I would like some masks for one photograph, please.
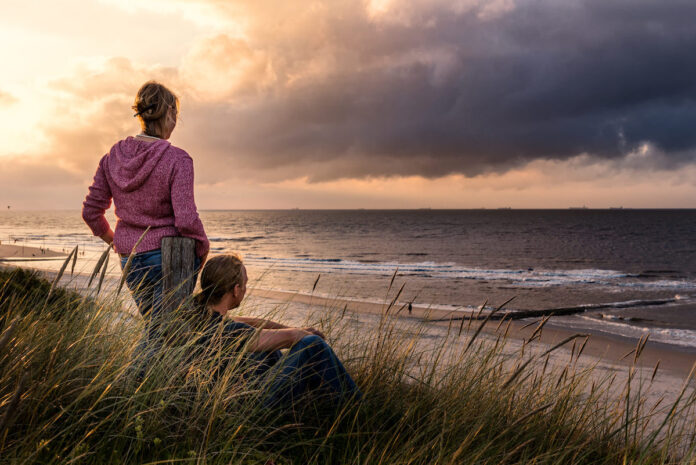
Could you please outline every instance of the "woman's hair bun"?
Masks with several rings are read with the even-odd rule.
[[[159,119],[160,115],[155,115],[158,105],[154,103],[147,104],[147,102],[142,101],[132,107],[137,113],[133,116],[138,116],[142,117],[146,121],[155,119]]]
[[[161,83],[154,81],[149,81],[141,86],[136,95],[135,102],[131,108],[135,111],[134,115],[140,118],[143,131],[147,134],[160,137],[163,126],[163,122],[169,108],[174,108],[178,111],[178,98],[174,93]]]

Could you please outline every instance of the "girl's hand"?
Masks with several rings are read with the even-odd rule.
[[[292,344],[293,345],[301,341],[304,337],[309,336],[314,334],[308,331],[303,328],[293,328],[289,330],[291,331],[293,335],[293,339]]]
[[[303,330],[314,335],[318,336],[324,340],[326,340],[326,338],[324,334],[320,331],[312,327],[303,327],[305,328],[300,328]]]

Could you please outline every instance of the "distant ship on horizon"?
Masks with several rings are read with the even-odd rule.
[[[588,210],[588,207],[585,205],[581,206],[583,207],[569,207],[569,210]]]

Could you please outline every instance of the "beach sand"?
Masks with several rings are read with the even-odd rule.
[[[661,371],[683,379],[688,375],[696,361],[696,353],[648,340],[637,362],[638,366],[652,369],[659,362]],[[291,302],[309,305],[324,306],[361,314],[382,315],[389,305],[364,302],[356,302],[338,298],[332,299],[304,294],[260,289],[254,289],[252,295],[281,302]],[[584,350],[584,354],[620,367],[629,367],[633,361],[633,351],[636,347],[636,342],[630,339],[598,333],[591,333]],[[461,323],[462,313],[443,310],[432,310],[414,306],[410,315],[405,308],[397,306],[390,309],[390,314],[396,314],[401,318],[417,321],[426,321],[430,324],[445,328],[450,326],[449,318],[453,318],[452,325],[458,330]],[[508,336],[521,341],[530,338],[541,318],[532,318],[521,320],[509,320]],[[554,325],[553,316],[541,332],[541,337],[537,340],[543,345],[552,346],[577,333]],[[490,335],[500,332],[500,328],[506,328],[508,321],[489,321],[482,330]],[[470,326],[476,328],[483,322],[474,320]],[[468,321],[463,324],[468,327]]]
[[[593,384],[601,386],[608,402],[620,404],[625,397],[627,383],[630,379],[631,391],[634,395],[640,388],[642,401],[646,410],[654,409],[647,430],[656,430],[672,405],[679,399],[682,390],[688,382],[687,395],[696,388],[696,382],[689,376],[696,360],[696,354],[673,346],[648,341],[638,358],[634,361],[636,341],[597,333],[589,334],[581,356],[576,356],[586,337],[580,337],[551,352],[547,364],[558,373],[568,370],[568,375],[573,377],[589,375],[588,389]],[[538,318],[519,320],[489,321],[483,327],[480,338],[493,343],[504,334],[507,340],[503,350],[508,358],[507,366],[512,372],[521,360],[534,359],[527,369],[541,371],[545,361],[544,352],[577,333],[565,328],[553,326],[553,316],[535,340],[525,345],[542,319]],[[412,328],[424,322],[427,329],[422,337],[421,350],[438,351],[442,341],[446,341],[445,352],[454,356],[464,350],[469,338],[483,322],[475,320],[467,321],[431,321],[448,317],[452,312],[437,310],[428,311],[414,307],[410,316],[407,309],[391,308],[389,314],[397,314],[406,342],[413,331],[408,331],[409,323]],[[253,288],[250,299],[266,300],[280,307],[291,308],[293,304],[305,307],[308,312],[323,308],[329,312],[352,314],[351,318],[364,320],[361,331],[374,330],[388,305],[352,301]],[[257,310],[251,304],[242,311],[257,316],[264,316],[263,306]],[[303,321],[297,317],[291,324],[298,324]],[[464,330],[459,337],[460,324]],[[441,360],[449,359],[445,355]]]
[[[68,255],[48,249],[18,245],[0,244],[0,261],[6,261],[49,260],[54,260],[63,259]]]
[[[303,293],[299,293],[250,287],[247,300],[260,300],[266,302],[265,308],[272,304],[285,307],[302,307],[311,311],[318,310],[372,316],[377,319],[382,316],[389,305],[347,299],[340,296],[330,298]],[[696,353],[692,350],[655,342],[649,340],[636,363],[637,366],[651,371],[659,361],[659,373],[675,379],[684,380],[689,374],[696,361]],[[589,363],[600,361],[623,371],[633,363],[633,352],[636,348],[636,340],[595,332],[590,335],[582,353]],[[477,320],[467,321],[468,313],[426,308],[419,306],[414,306],[410,314],[404,306],[394,306],[389,309],[389,314],[407,322],[417,323],[422,322],[444,333],[450,327],[458,331],[464,317],[463,327],[477,328],[482,322]],[[483,327],[483,333],[496,336],[506,329],[509,340],[522,342],[532,336],[541,318],[530,318],[519,320],[490,321]],[[570,329],[555,324],[552,316],[532,345],[550,347],[577,333]],[[76,272],[74,277],[64,276],[60,283],[80,291],[85,290],[89,274],[85,272]],[[116,288],[119,278],[107,276],[102,296]],[[555,353],[571,352],[572,343]],[[61,259],[66,256],[52,251],[50,256]],[[55,276],[55,272],[44,271],[50,281]],[[578,339],[578,345],[585,340]],[[21,266],[28,266],[25,261]],[[248,307],[255,308],[256,304]]]

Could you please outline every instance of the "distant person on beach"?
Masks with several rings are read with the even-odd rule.
[[[160,243],[162,238],[168,236],[183,236],[193,238],[196,242],[197,268],[204,262],[209,250],[209,243],[194,201],[194,178],[193,161],[187,152],[167,142],[177,123],[179,101],[173,92],[160,83],[148,81],[139,89],[132,107],[140,123],[142,132],[119,141],[100,160],[91,186],[83,204],[82,217],[94,234],[113,246],[121,258],[120,263],[123,269],[133,248],[146,229],[151,228],[137,246],[126,281],[141,314],[148,317],[148,337],[153,337],[157,331],[157,319],[162,299],[162,277]],[[105,211],[111,206],[112,198],[118,220],[113,231],[105,217]],[[140,343],[147,344],[147,337]]]
[[[332,406],[337,406],[346,400],[360,396],[359,390],[332,349],[326,342],[323,333],[313,328],[289,327],[273,321],[258,318],[235,316],[225,319],[227,312],[238,307],[244,298],[248,279],[245,267],[239,257],[229,254],[212,257],[201,270],[201,292],[194,297],[194,325],[199,328],[197,345],[205,352],[221,355],[219,373],[233,360],[239,360],[239,350],[245,350],[244,374],[250,383],[257,382],[267,393],[263,402],[268,406],[292,406],[301,399],[328,400]],[[280,349],[290,349],[286,354],[281,354]]]

